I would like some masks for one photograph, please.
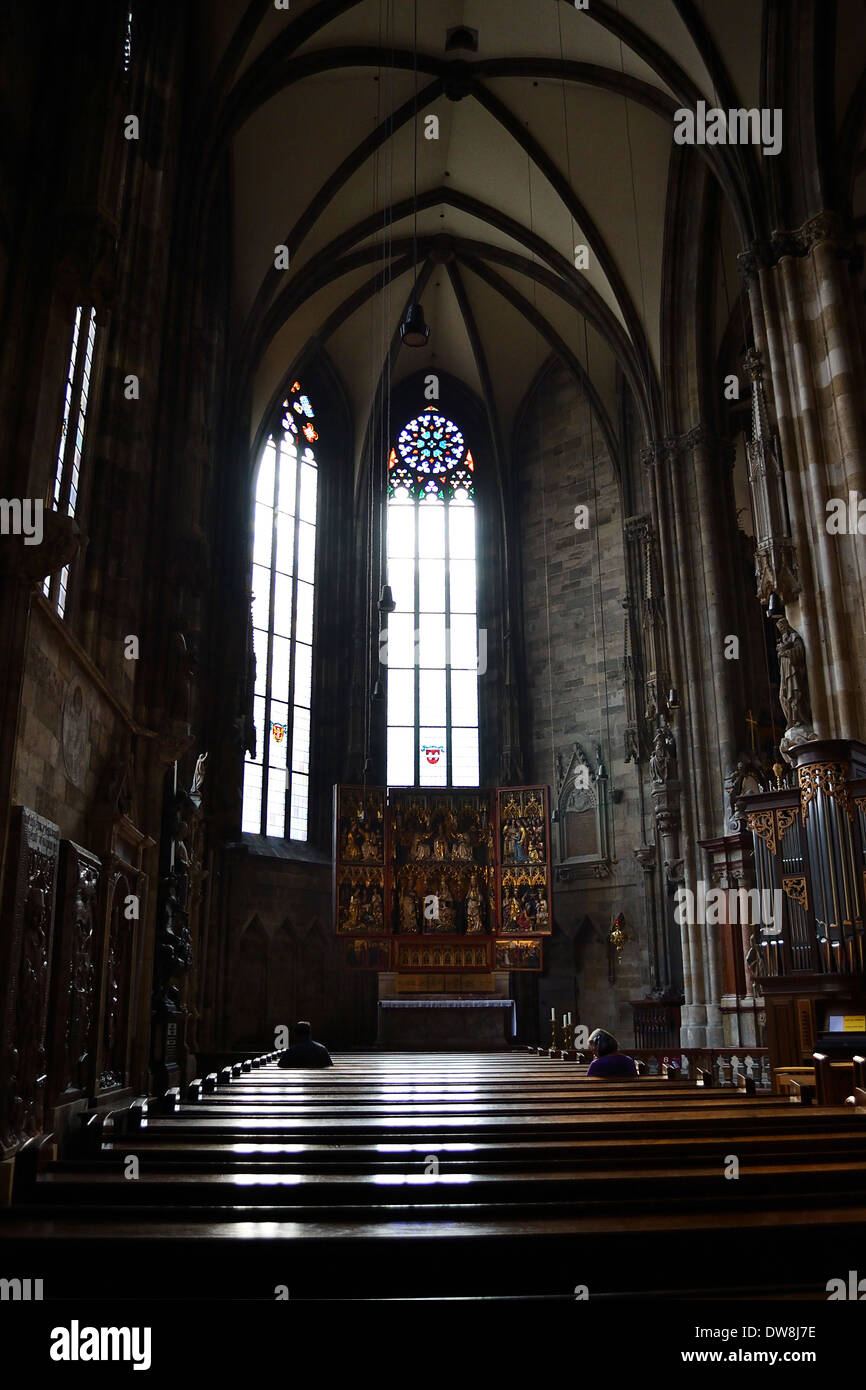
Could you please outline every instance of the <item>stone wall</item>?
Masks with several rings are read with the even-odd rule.
[[[222,872],[227,920],[215,942],[225,942],[225,966],[218,958],[208,961],[208,982],[216,987],[203,1015],[202,1038],[205,1046],[237,1048],[274,1046],[274,1028],[303,1018],[310,1020],[316,1038],[337,1049],[372,1046],[376,1035],[377,976],[375,972],[352,974],[341,967],[339,942],[332,927],[332,865],[311,857],[310,862],[283,858],[274,852],[260,853],[246,845],[226,851]],[[275,843],[255,838],[261,845]]]
[[[62,836],[87,845],[91,838],[89,819],[100,798],[109,767],[125,746],[126,726],[117,706],[108,698],[83,653],[79,657],[74,643],[40,598],[33,599],[12,788],[12,803],[25,805],[58,825]]]
[[[555,367],[543,378],[525,416],[517,448],[526,686],[526,781],[550,784],[555,805],[558,756],[567,768],[576,741],[593,760],[599,745],[610,778],[610,867],[598,875],[561,868],[554,892],[554,935],[545,945],[545,970],[539,982],[539,1023],[541,1040],[548,1041],[551,1004],[590,1027],[606,1026],[625,1042],[632,1041],[632,1013],[627,1000],[641,997],[650,986],[642,875],[632,850],[643,841],[638,770],[625,762],[624,634],[625,558],[618,481],[597,420],[593,421],[591,448],[589,411],[576,382],[564,368]],[[612,983],[607,938],[614,918],[623,911],[628,942]],[[589,529],[575,530],[575,506],[582,502],[589,508]],[[559,859],[558,832],[553,826],[554,852]]]

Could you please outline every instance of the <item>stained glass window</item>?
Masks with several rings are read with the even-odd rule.
[[[296,380],[283,403],[279,429],[268,437],[259,465],[254,505],[252,607],[256,678],[254,697],[257,755],[244,763],[243,831],[299,840],[307,840],[316,530],[318,468],[312,445],[318,438],[312,405]]]
[[[51,499],[53,510],[75,517],[77,508],[96,335],[96,308],[79,305],[75,312],[64,392],[60,434]],[[55,606],[60,617],[64,617],[67,603],[70,568],[67,564],[59,573],[46,577],[43,583],[43,593]]]
[[[133,14],[131,6],[127,12],[124,34],[123,51],[123,70],[124,74],[128,74],[130,70],[132,57],[132,44]]]
[[[387,510],[388,578],[396,604],[379,648],[387,669],[387,780],[389,785],[448,786],[478,786],[479,776],[478,707],[478,651],[474,482],[474,460],[460,429],[431,405],[402,428],[390,453]]]

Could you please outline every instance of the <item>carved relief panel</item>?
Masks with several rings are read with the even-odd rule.
[[[59,845],[59,828],[23,806],[15,810],[10,833],[10,852],[0,935],[0,1119],[0,1154],[10,1153],[43,1126],[47,1078],[46,1036],[52,927],[56,892]]]
[[[139,898],[137,876],[125,866],[112,865],[107,872],[107,912],[105,950],[103,973],[103,1002],[100,1026],[100,1040],[97,1087],[101,1091],[129,1085],[129,1052],[131,1033],[131,1013],[134,1003],[134,976],[137,918],[129,900]]]
[[[60,883],[54,945],[49,1033],[49,1095],[52,1104],[77,1099],[86,1094],[92,1070],[96,1011],[99,908],[102,865],[96,856],[70,841],[64,841],[61,846]]]

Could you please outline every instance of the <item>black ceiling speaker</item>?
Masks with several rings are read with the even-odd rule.
[[[386,584],[382,586],[379,600],[377,606],[379,612],[392,613],[396,610],[396,603],[394,599],[391,586]]]
[[[402,344],[411,347],[424,347],[428,341],[430,329],[425,320],[422,306],[418,303],[412,303],[405,320],[400,324],[400,333]]]

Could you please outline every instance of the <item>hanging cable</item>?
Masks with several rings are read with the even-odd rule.
[[[567,98],[564,66],[565,62],[561,18],[561,5],[557,4],[557,14],[560,60],[562,72],[561,79],[561,89],[563,112],[563,124],[565,140],[567,177],[569,192],[573,190],[571,166],[569,124],[567,110]],[[568,210],[570,219],[570,237],[569,246],[574,247],[575,227],[574,217],[570,206]]]
[[[544,441],[544,411],[541,407],[538,412],[538,431],[541,472],[542,529],[544,569],[546,625],[548,666],[548,694],[552,787],[556,789],[556,764],[552,683],[552,646],[550,616],[549,570],[547,527],[548,523],[546,497],[546,467]],[[532,189],[532,162],[527,153],[528,196],[530,229],[533,246],[531,252],[533,263],[537,262],[534,247],[534,209]],[[539,357],[539,335],[536,327],[534,339],[534,370],[533,381],[537,381],[540,366]],[[537,324],[538,315],[537,304],[537,281],[533,275],[532,291],[534,318]]]
[[[593,613],[596,650],[598,655],[598,626],[601,633],[602,680],[598,684],[599,706],[599,744],[602,739],[602,683],[604,688],[604,706],[606,737],[608,757],[611,758],[610,712],[606,657],[606,642],[600,540],[600,528],[598,520],[599,497],[594,437],[594,411],[588,392],[588,384],[590,380],[590,367],[587,318],[583,315],[584,335],[584,358],[585,376],[584,399],[589,419],[590,451],[593,493],[596,510],[595,525],[596,562],[599,591],[599,617],[596,625],[595,586],[593,582]]]
[[[417,156],[418,145],[417,134],[418,94],[418,0],[414,0],[413,86],[413,292],[412,296],[414,304],[416,297],[417,275],[417,235],[418,195]]]

